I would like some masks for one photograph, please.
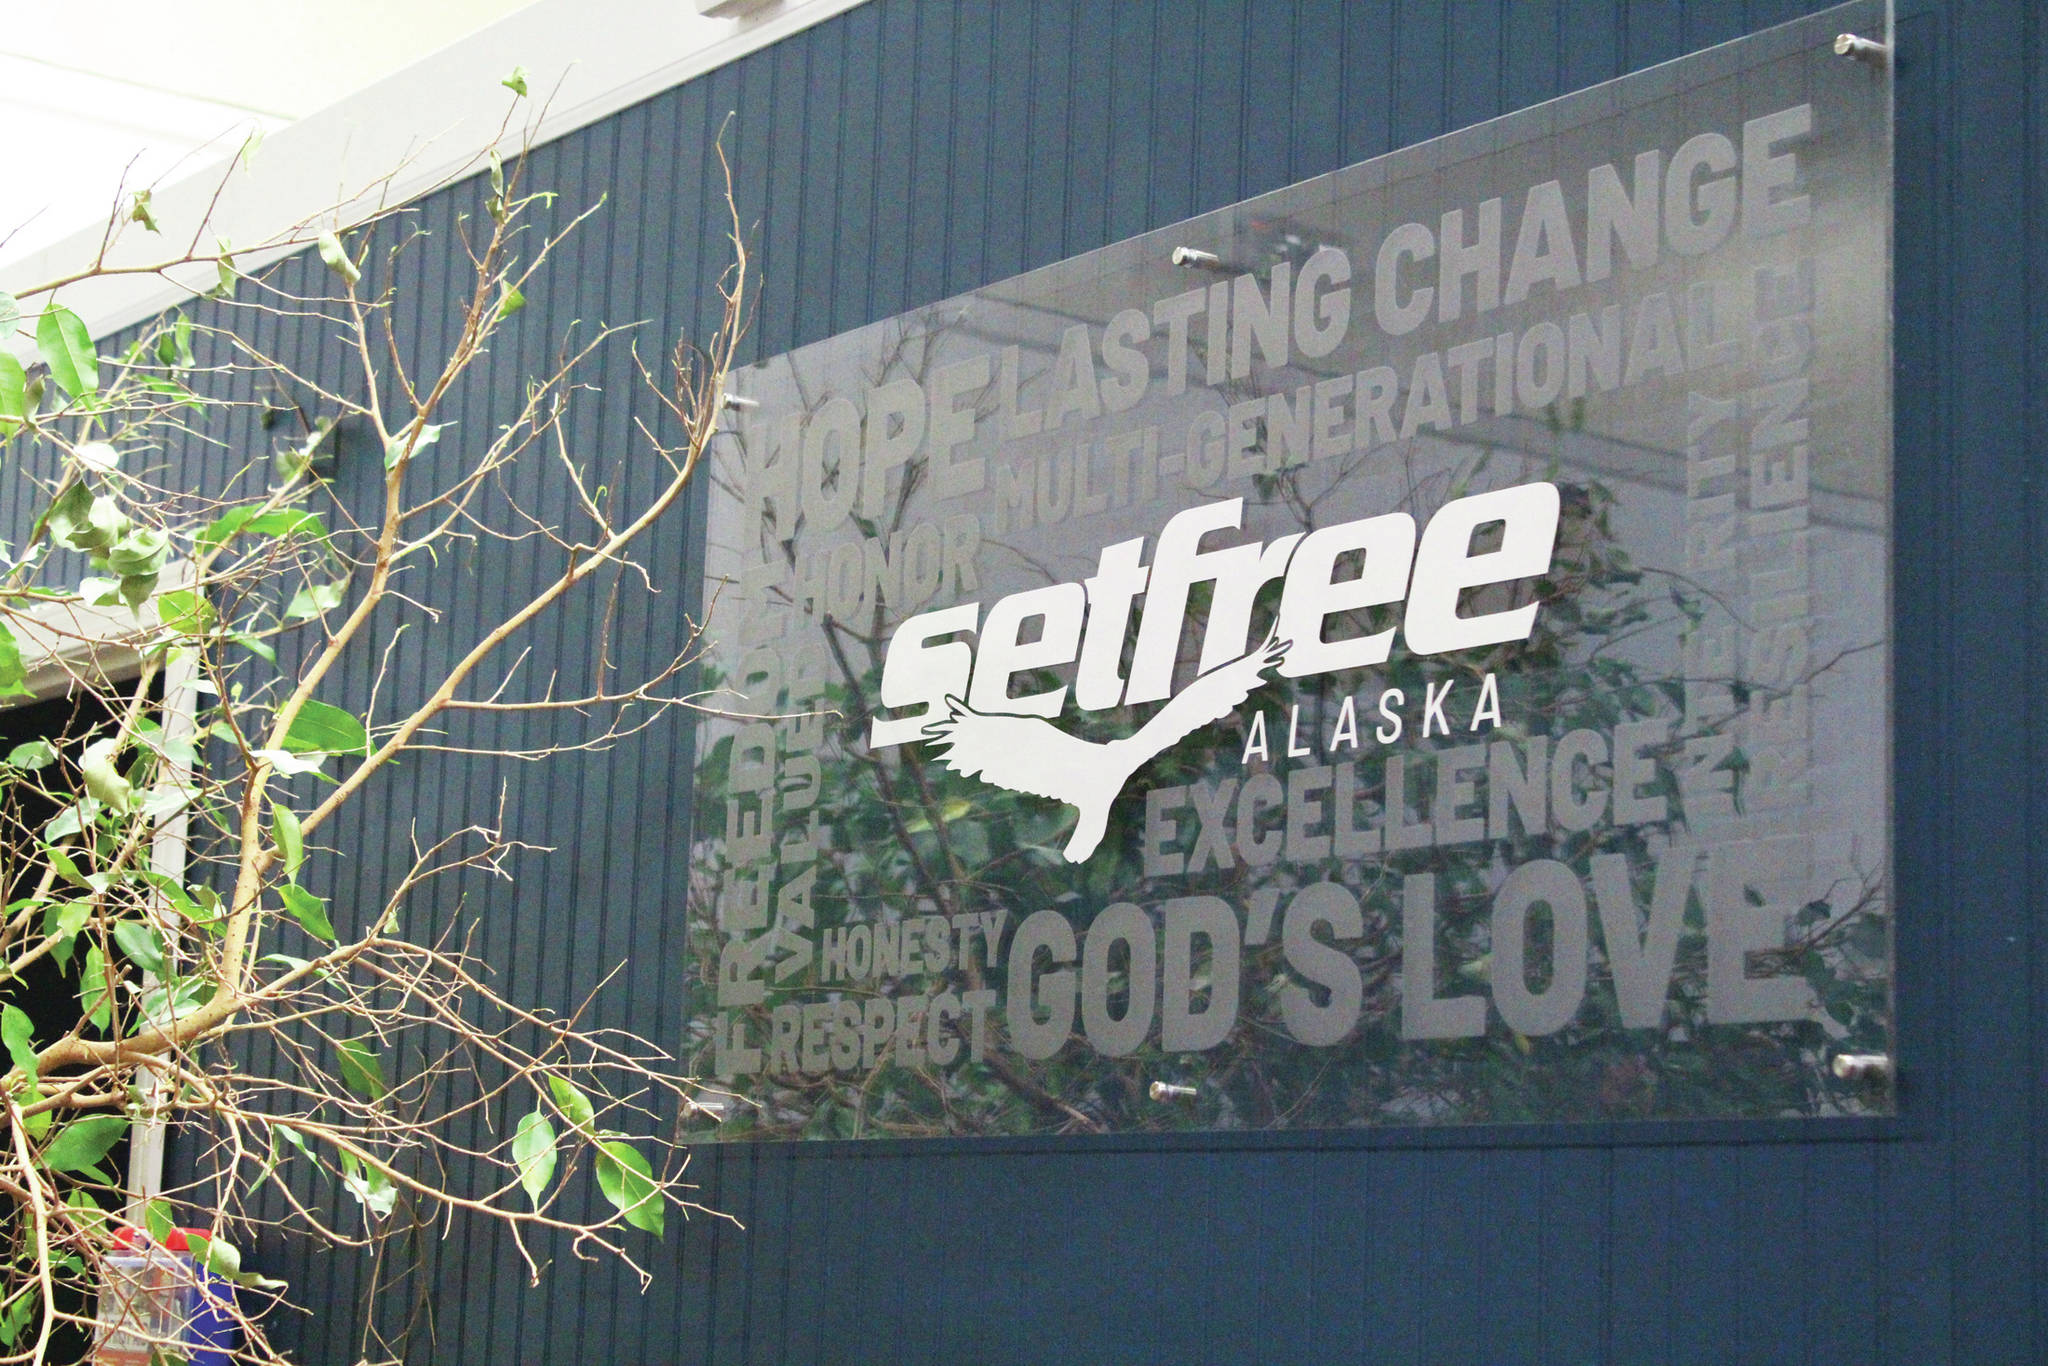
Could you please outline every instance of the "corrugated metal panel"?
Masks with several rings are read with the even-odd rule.
[[[2031,708],[2048,654],[2047,525],[2032,473],[2047,452],[2048,50],[2037,5],[1988,1],[1953,7],[1907,4],[1899,131],[1898,643],[1899,963],[1905,1118],[1881,1140],[1804,1142],[1798,1129],[1757,1126],[1545,1145],[1543,1133],[1152,1150],[1068,1140],[971,1149],[884,1145],[696,1152],[704,1199],[748,1226],[695,1219],[654,1256],[652,1288],[566,1256],[530,1291],[501,1238],[424,1239],[436,1336],[410,1359],[458,1361],[921,1362],[1236,1362],[1300,1357],[1419,1362],[2016,1362],[2041,1360],[2048,1263],[2048,1033],[2036,1021],[2048,968],[2039,846],[2048,728]],[[1807,11],[1813,4],[1459,2],[916,3],[879,0],[539,151],[529,174],[571,208],[609,195],[460,404],[464,423],[487,424],[573,321],[652,319],[663,332],[704,329],[721,257],[712,142],[730,109],[741,205],[764,270],[750,355],[775,352]],[[372,895],[400,866],[408,828],[491,818],[503,783],[508,826],[557,853],[518,861],[516,886],[473,880],[449,887],[488,907],[482,944],[514,994],[567,1007],[623,962],[595,1018],[671,1041],[683,897],[688,737],[670,726],[601,757],[561,760],[539,788],[530,769],[452,756],[419,762],[346,837],[336,901]],[[465,623],[536,586],[537,557],[460,555],[414,586],[445,618],[418,626],[393,655],[401,682],[446,663]],[[278,1331],[314,1361],[354,1361],[351,1319],[371,1280],[347,1257],[263,1249],[321,1313]],[[692,571],[687,518],[675,517],[657,537],[665,597],[625,600],[612,639],[676,649]],[[574,431],[589,450],[625,450],[636,411],[626,353],[611,350]],[[600,592],[534,636],[535,665],[587,673],[605,612]],[[460,189],[423,205],[421,223],[445,243],[474,195]],[[416,301],[447,288],[446,264],[424,252],[399,267]],[[414,305],[402,321],[419,352],[446,338],[449,319]],[[310,357],[315,337],[266,338]]]

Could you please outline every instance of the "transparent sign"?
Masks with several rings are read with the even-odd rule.
[[[1886,1113],[1888,1092],[1837,1059],[1889,1054],[1890,83],[1882,65],[1833,52],[1836,32],[1885,33],[1878,6],[1850,6],[1325,176],[782,356],[731,379],[744,402],[712,451],[706,685],[726,691],[698,743],[685,1062],[723,1090],[686,1121],[701,1137],[907,1137]]]

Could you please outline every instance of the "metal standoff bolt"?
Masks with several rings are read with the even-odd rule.
[[[1846,1082],[1880,1082],[1888,1079],[1892,1074],[1893,1067],[1891,1058],[1884,1054],[1839,1054],[1832,1060],[1831,1069],[1835,1077]]]
[[[1868,39],[1852,33],[1841,33],[1834,39],[1833,50],[1839,56],[1848,56],[1875,66],[1883,66],[1888,59],[1889,49],[1886,44]]]
[[[1175,1084],[1156,1080],[1150,1084],[1149,1095],[1153,1101],[1158,1102],[1180,1099],[1193,1099],[1197,1094],[1197,1087],[1190,1085]]]
[[[1185,268],[1220,269],[1222,265],[1220,257],[1213,253],[1186,246],[1176,246],[1171,255],[1172,265]]]
[[[733,410],[751,410],[759,407],[759,400],[736,394],[728,393],[723,396],[722,407]]]

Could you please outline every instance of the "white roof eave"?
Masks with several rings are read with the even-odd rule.
[[[161,236],[127,224],[108,259],[114,266],[154,265],[194,242],[208,255],[224,235],[241,248],[277,240],[300,224],[347,225],[383,207],[408,201],[477,167],[511,109],[510,141],[540,145],[855,7],[866,0],[771,0],[732,17],[710,17],[677,0],[538,0],[478,33],[269,136],[240,171],[221,161],[153,188],[151,205]],[[159,313],[212,284],[216,270],[210,261],[169,273],[106,276],[67,286],[58,295],[99,337]],[[98,224],[0,267],[0,289],[19,294],[88,266],[100,248],[106,225]],[[499,83],[517,67],[526,68],[530,96],[517,102]],[[44,300],[24,297],[23,310],[33,316]],[[244,269],[262,264],[260,256],[237,257]]]

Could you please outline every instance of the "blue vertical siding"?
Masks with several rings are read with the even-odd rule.
[[[566,1255],[530,1290],[501,1238],[423,1245],[437,1321],[409,1359],[458,1362],[939,1363],[1355,1361],[1429,1363],[2024,1363],[2048,1360],[2048,1031],[2038,1021],[2048,977],[2048,828],[2048,497],[2048,25],[2036,0],[1903,1],[1898,126],[1896,694],[1901,1121],[1870,1137],[1807,1141],[1797,1127],[1545,1140],[1542,1133],[1146,1148],[1127,1143],[699,1149],[690,1161],[704,1203],[740,1221],[696,1217],[647,1255],[653,1284]],[[728,110],[739,201],[762,276],[748,355],[767,355],[1806,12],[1801,0],[1142,0],[878,0],[538,151],[530,181],[577,207],[608,194],[459,407],[477,425],[545,363],[570,320],[653,318],[667,333],[708,330],[723,253],[713,141]],[[624,962],[597,1020],[674,1042],[689,738],[672,726],[553,768],[544,791],[525,768],[451,756],[427,761],[347,834],[338,901],[390,878],[412,817],[444,826],[491,815],[503,781],[508,825],[556,854],[517,861],[518,884],[492,886],[483,944],[513,994],[570,1007]],[[355,1361],[351,1316],[370,1279],[350,1257],[266,1249],[320,1314],[277,1331],[312,1360]],[[653,555],[670,595],[623,606],[613,638],[678,649],[693,567],[687,516],[663,526]],[[535,586],[540,562],[516,556],[421,586],[457,622]],[[625,353],[608,351],[597,379],[617,400],[583,406],[575,433],[589,450],[623,450],[637,409]],[[605,611],[600,593],[536,636],[537,666],[585,671]],[[398,678],[416,682],[449,657],[449,631],[423,629],[396,650]],[[446,264],[423,252],[399,266],[399,285],[420,300],[447,288]],[[447,241],[467,190],[422,205],[421,224]],[[428,309],[404,323],[423,353],[449,324]],[[271,340],[311,359],[316,337]]]

